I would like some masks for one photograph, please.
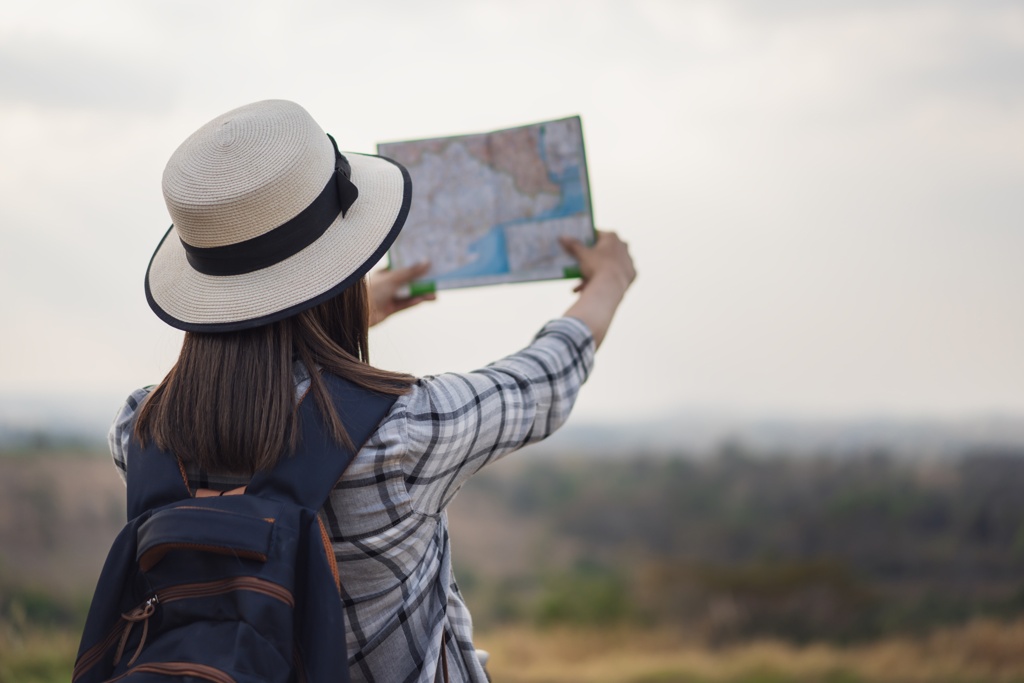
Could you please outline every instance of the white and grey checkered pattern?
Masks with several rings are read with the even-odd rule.
[[[595,345],[588,329],[576,319],[562,318],[548,323],[527,348],[475,372],[422,378],[397,402],[335,487],[322,513],[331,535],[341,574],[347,625],[346,637],[352,681],[429,683],[441,679],[440,648],[444,642],[451,681],[483,681],[487,680],[473,650],[471,617],[453,577],[445,507],[470,476],[503,455],[548,436],[565,421],[592,366]],[[138,406],[148,393],[148,387],[130,395],[110,430],[110,444],[116,466],[123,478],[131,421]],[[188,472],[196,486],[223,489],[245,483],[243,478]],[[302,371],[296,376],[300,395],[308,379]]]

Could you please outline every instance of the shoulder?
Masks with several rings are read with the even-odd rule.
[[[115,465],[123,480],[126,476],[127,467],[126,462],[128,447],[132,434],[132,426],[139,408],[154,387],[148,386],[136,390],[131,393],[117,411],[108,433],[108,443]]]
[[[152,385],[135,390],[127,397],[115,416],[113,426],[118,427],[125,428],[132,422],[140,406],[152,391],[154,387]]]

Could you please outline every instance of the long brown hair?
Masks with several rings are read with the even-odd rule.
[[[369,313],[365,278],[328,301],[283,320],[256,328],[224,333],[187,333],[177,362],[144,403],[135,425],[135,436],[145,445],[152,439],[161,448],[206,471],[248,474],[272,467],[281,455],[295,451],[299,433],[293,362],[300,359],[310,373],[310,393],[336,442],[352,446],[328,393],[320,371],[333,373],[363,388],[391,395],[405,394],[416,379],[408,375],[384,371],[369,365],[368,342]]]

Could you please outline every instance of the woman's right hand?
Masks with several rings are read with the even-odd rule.
[[[595,245],[588,247],[577,240],[560,238],[563,248],[578,261],[583,280],[574,290],[580,294],[578,299],[564,314],[579,319],[589,328],[594,338],[596,346],[600,346],[607,332],[613,317],[625,293],[636,277],[636,271],[626,243],[613,232],[598,231]]]
[[[565,250],[578,261],[583,281],[573,290],[577,292],[584,289],[594,277],[609,278],[625,291],[636,277],[635,267],[628,251],[628,244],[620,239],[615,232],[605,231],[597,231],[597,238],[593,246],[588,247],[578,240],[563,237],[559,240]]]

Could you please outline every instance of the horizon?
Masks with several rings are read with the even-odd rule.
[[[530,453],[544,455],[585,450],[600,455],[670,454],[709,455],[735,446],[755,454],[798,455],[846,455],[882,450],[898,456],[943,456],[993,448],[1024,449],[1024,414],[992,413],[952,415],[882,415],[836,416],[757,413],[683,405],[679,409],[643,419],[601,420],[573,417],[550,438],[527,448]],[[55,445],[75,444],[102,449],[112,419],[121,402],[106,396],[16,396],[0,394],[0,449],[29,444]]]

